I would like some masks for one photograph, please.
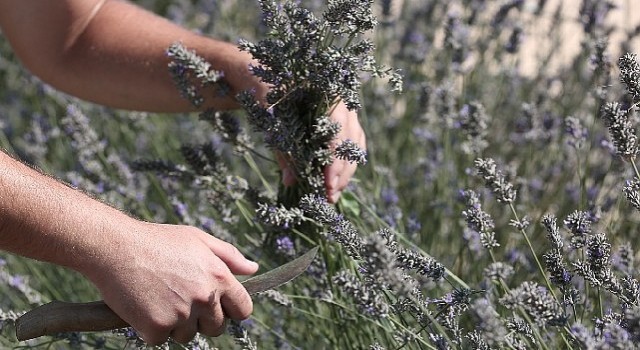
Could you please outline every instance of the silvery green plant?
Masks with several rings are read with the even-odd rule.
[[[552,1],[395,1],[372,2],[382,24],[363,35],[379,48],[370,54],[403,70],[405,94],[396,98],[379,80],[368,80],[370,73],[361,74],[361,120],[370,141],[366,162],[336,208],[323,201],[319,191],[316,206],[301,214],[294,194],[285,206],[269,186],[277,181],[277,168],[269,149],[262,148],[264,136],[242,114],[208,110],[197,124],[188,115],[175,118],[136,115],[111,123],[120,116],[72,100],[85,119],[102,124],[92,135],[76,124],[78,135],[56,128],[70,101],[18,70],[0,40],[0,144],[29,160],[72,180],[116,203],[138,203],[125,208],[149,220],[197,225],[233,243],[267,269],[299,255],[305,244],[322,244],[322,255],[304,275],[277,290],[255,296],[255,316],[241,324],[245,331],[212,339],[199,337],[187,345],[166,344],[164,348],[218,348],[309,349],[633,349],[640,342],[636,246],[640,186],[634,171],[638,102],[633,93],[637,74],[632,54],[617,62],[624,79],[618,81],[609,55],[620,46],[606,36],[612,29],[605,17],[616,1],[584,1],[569,17]],[[177,1],[172,3],[145,1],[173,20],[221,38],[264,38],[272,29],[260,21],[255,0]],[[135,335],[127,331],[113,335],[71,333],[18,345],[1,336],[2,346],[32,348],[136,348]],[[195,101],[212,85],[224,94],[224,74],[175,46],[173,71],[183,75],[182,86]],[[80,291],[81,278],[63,284],[55,270],[12,260],[7,266],[39,277],[28,281],[47,298],[93,300],[99,296]],[[130,191],[118,191],[128,176],[106,160],[115,150],[135,152],[124,160],[147,156],[161,159],[136,162],[137,167],[158,172],[137,201]],[[586,36],[571,62],[564,63],[557,48],[566,44],[558,25],[569,18],[580,21]],[[536,48],[535,70],[524,75],[520,70],[526,41],[539,20],[551,25],[549,42]],[[6,333],[12,317],[28,308],[26,297],[7,280],[1,284]],[[303,0],[293,5],[312,9],[322,23],[326,0]],[[276,2],[275,13],[285,26],[293,23],[281,2]],[[361,12],[348,12],[345,21],[367,24]],[[94,148],[85,135],[101,145],[100,152],[74,157]],[[484,175],[474,176],[474,159],[482,159]],[[593,111],[614,112],[609,124]],[[268,36],[275,52],[281,42],[275,35]],[[316,129],[333,130],[327,117]],[[273,236],[270,246],[262,243],[266,233]],[[187,134],[183,148],[173,141]],[[624,51],[634,51],[633,45],[623,41]],[[630,38],[639,35],[636,28],[625,33]],[[335,35],[335,42],[347,42],[346,36]],[[353,154],[352,160],[362,159],[362,152]],[[284,115],[274,106],[274,118]],[[103,164],[91,166],[97,156]]]

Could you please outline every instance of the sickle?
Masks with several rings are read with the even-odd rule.
[[[72,303],[57,301],[53,301],[47,304],[34,308],[23,315],[16,320],[16,335],[18,340],[22,341],[46,335],[53,335],[64,332],[102,331],[128,327],[129,325],[116,314],[102,301],[98,301],[86,303]],[[319,247],[315,247],[299,257],[269,271],[241,282],[249,294],[259,293],[282,285],[295,278],[306,270],[315,257]]]

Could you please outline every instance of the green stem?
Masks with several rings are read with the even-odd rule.
[[[546,284],[549,291],[557,302],[559,303],[558,299],[554,291],[542,265],[538,258],[536,253],[530,240],[524,229],[520,229],[520,231],[525,240],[534,259],[540,272],[544,279]],[[513,203],[509,203],[509,206],[517,222],[520,222],[520,219],[513,205]]]
[[[597,295],[600,318],[603,319],[604,314],[603,307],[601,291],[600,287],[597,287],[596,290]]]
[[[634,159],[630,159],[632,160],[630,161],[634,170],[635,175],[638,180],[640,180],[640,172],[637,167]]]

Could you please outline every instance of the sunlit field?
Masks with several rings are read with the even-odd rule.
[[[39,81],[20,65],[7,42],[0,35],[0,146],[9,153],[131,215],[151,222],[192,225],[232,243],[266,271],[319,246],[318,256],[304,274],[279,288],[255,295],[252,318],[229,326],[228,333],[216,338],[198,336],[188,345],[169,341],[162,349],[632,349],[640,347],[640,258],[640,173],[637,166],[640,92],[640,24],[624,14],[640,10],[629,1],[577,1],[577,7],[562,1],[512,0],[497,1],[355,0],[260,1],[256,0],[142,0],[137,3],[201,34],[235,42],[258,58],[275,88],[266,106],[257,105],[249,92],[236,97],[241,107],[228,113],[156,114],[109,109],[72,98]],[[133,349],[146,347],[131,328],[97,333],[67,333],[19,342],[15,336],[15,319],[24,312],[51,301],[87,302],[101,299],[97,289],[81,275],[60,267],[0,252],[0,343],[2,348],[69,349]],[[337,98],[356,108],[367,137],[367,152],[344,145],[331,154],[332,127],[326,113]],[[335,155],[361,163],[351,183],[335,206],[324,199],[322,166]],[[192,84],[199,67],[183,47],[173,47],[171,72],[178,82],[188,74]],[[283,186],[275,153],[287,153],[299,180],[291,187]],[[189,95],[178,83],[175,94]]]

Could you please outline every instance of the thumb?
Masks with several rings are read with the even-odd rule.
[[[210,236],[211,240],[208,245],[213,253],[225,263],[233,274],[246,275],[253,274],[257,271],[259,267],[257,263],[246,258],[243,255],[235,246],[226,242]]]

